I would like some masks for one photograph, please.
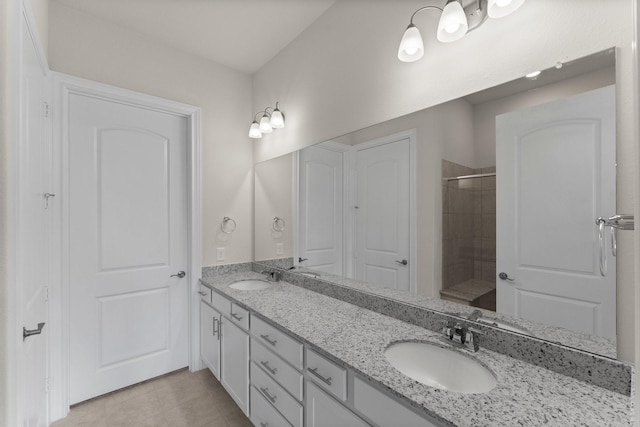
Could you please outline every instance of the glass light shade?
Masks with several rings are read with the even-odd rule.
[[[525,0],[488,0],[488,8],[487,12],[490,18],[500,18],[508,15],[514,12],[521,7]]]
[[[405,31],[401,40],[398,52],[398,59],[403,62],[413,62],[418,60],[423,56],[424,52],[423,40],[419,31],[416,25],[410,24]]]
[[[250,127],[249,136],[251,138],[257,139],[258,138],[262,138],[262,133],[260,130],[259,124],[255,120]]]
[[[440,42],[453,42],[463,37],[467,32],[468,28],[468,24],[465,12],[461,4],[457,1],[450,1],[444,8],[438,24],[437,37]]]
[[[265,115],[264,114],[260,121],[259,128],[259,129],[263,134],[266,133],[271,133],[273,129],[272,130],[272,125],[271,125],[269,116]]]
[[[284,127],[284,117],[280,110],[276,108],[272,113],[271,116],[270,123],[272,128],[275,129],[280,129]]]

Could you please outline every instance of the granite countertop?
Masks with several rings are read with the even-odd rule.
[[[424,341],[443,346],[437,333],[284,282],[273,283],[269,289],[254,291],[238,291],[227,286],[236,280],[265,277],[250,271],[203,278],[204,282],[246,307],[268,319],[293,335],[327,353],[362,375],[376,382],[429,416],[451,425],[463,427],[498,426],[632,426],[632,398],[481,348],[479,352],[470,355],[492,371],[497,379],[497,386],[487,394],[462,394],[433,388],[414,381],[391,366],[384,356],[383,351],[390,343],[402,341]]]

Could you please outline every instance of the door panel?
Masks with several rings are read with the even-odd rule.
[[[600,216],[608,217],[615,214],[615,86],[610,86],[573,97],[498,116],[496,123],[497,141],[497,271],[506,273],[515,281],[497,280],[497,308],[499,312],[594,335],[615,338],[616,300],[615,258],[610,251],[611,242],[607,241],[609,268],[605,278],[600,275],[598,234],[595,219]]]
[[[188,314],[189,278],[169,277],[181,270],[187,270],[187,122],[185,118],[140,107],[72,93],[69,98],[70,136],[69,142],[70,282],[70,391],[72,404],[184,367],[188,365]]]
[[[357,177],[356,242],[356,279],[362,280],[390,288],[409,291],[410,287],[409,265],[397,262],[410,259],[410,151],[410,143],[407,137],[399,141],[357,151],[356,169]]]
[[[338,275],[344,275],[343,250],[344,207],[343,198],[344,193],[343,176],[344,153],[320,147],[310,147],[300,152],[299,167],[300,174],[299,219],[299,257],[307,260],[300,263],[300,266]]]
[[[18,175],[17,248],[16,257],[18,268],[16,274],[20,321],[27,330],[36,330],[39,323],[46,323],[41,334],[31,336],[22,341],[19,351],[20,356],[18,394],[20,425],[24,427],[38,427],[48,425],[48,405],[46,381],[48,376],[49,336],[47,290],[51,283],[51,205],[55,199],[46,200],[44,195],[51,190],[51,165],[44,113],[47,79],[25,21],[22,23],[22,67],[20,93],[20,133]]]

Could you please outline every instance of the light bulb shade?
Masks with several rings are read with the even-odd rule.
[[[487,14],[492,18],[500,18],[508,15],[514,12],[521,7],[525,0],[488,0]]]
[[[410,24],[405,31],[400,43],[398,53],[398,59],[403,62],[413,62],[418,60],[423,56],[424,52],[423,40],[419,31],[416,25]]]
[[[259,124],[255,120],[250,127],[249,136],[251,138],[262,138],[262,133],[260,130]]]
[[[271,133],[273,131],[269,116],[266,114],[260,119],[259,129],[263,134],[266,133]]]
[[[284,117],[282,113],[279,109],[276,108],[272,113],[271,116],[270,123],[272,128],[275,129],[279,129],[284,128]]]
[[[439,41],[447,43],[448,42],[453,42],[463,37],[468,32],[468,24],[465,12],[460,2],[455,0],[448,2],[444,8],[438,24],[437,37]]]

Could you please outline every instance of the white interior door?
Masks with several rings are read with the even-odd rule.
[[[49,352],[48,298],[47,291],[51,283],[51,204],[53,200],[44,196],[51,188],[50,142],[46,137],[45,114],[46,88],[47,82],[46,71],[39,59],[27,25],[22,25],[22,64],[20,98],[20,137],[18,175],[17,257],[18,267],[16,280],[20,306],[19,311],[23,326],[34,334],[22,340],[19,355],[19,410],[21,426],[26,427],[48,426],[47,367]],[[37,328],[42,323],[45,328]]]
[[[298,238],[298,247],[300,266],[338,275],[344,275],[343,260],[344,205],[344,152],[338,151],[320,146],[313,146],[300,151],[299,158],[299,188],[298,219],[299,223]]]
[[[616,304],[616,276],[615,259],[609,251],[609,273],[604,277],[600,274],[598,237],[595,218],[615,214],[615,86],[610,86],[573,97],[502,115],[497,117],[497,271],[506,273],[514,281],[497,279],[497,311],[503,313],[586,333],[615,338]],[[612,246],[607,240],[607,250]]]
[[[69,96],[69,125],[70,359],[70,404],[82,401],[188,365],[188,313],[189,277],[171,277],[181,271],[188,271],[187,240],[187,118],[136,106],[79,94]]]
[[[405,138],[394,142],[362,149],[356,148],[356,172],[357,190],[355,215],[356,219],[355,269],[356,279],[395,289],[410,291],[410,271],[408,263],[410,259],[410,194],[411,190],[410,155],[410,138]]]

